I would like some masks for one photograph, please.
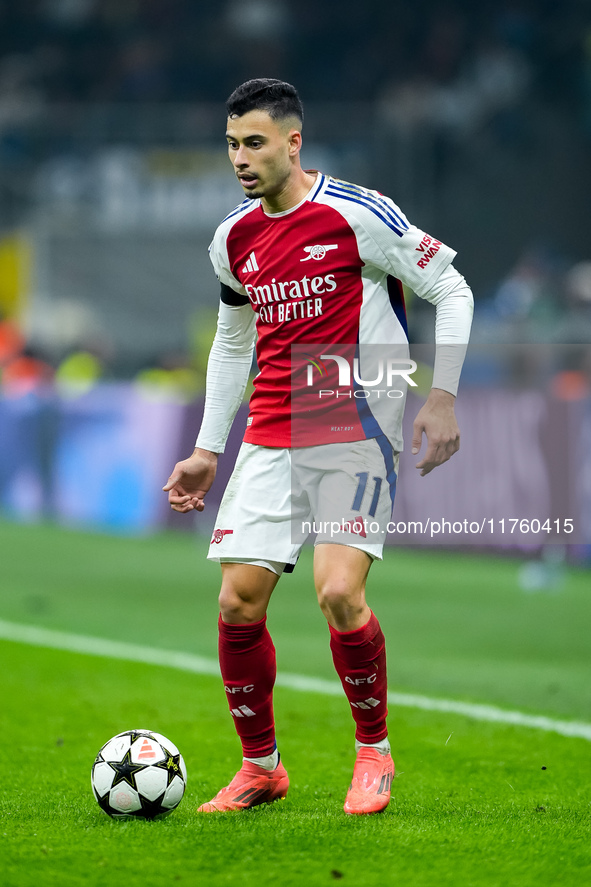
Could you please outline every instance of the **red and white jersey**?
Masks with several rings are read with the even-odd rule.
[[[348,358],[364,345],[405,346],[408,342],[402,284],[408,285],[418,296],[427,296],[429,289],[456,255],[452,249],[410,224],[399,208],[381,193],[319,174],[315,185],[301,203],[284,213],[265,214],[260,200],[245,199],[218,227],[209,254],[220,282],[248,299],[256,314],[258,371],[244,440],[258,445],[284,447],[357,440],[385,433],[395,448],[401,449],[400,428],[404,400],[374,408],[366,401],[343,395],[329,405],[327,398],[313,400],[309,391],[310,370],[303,365],[299,374],[292,359],[292,347],[308,352],[308,364],[327,372],[321,383],[325,390],[339,390],[337,361],[317,363],[326,346],[340,345]],[[292,437],[292,402],[295,421],[302,412],[315,421],[303,423],[297,440]]]

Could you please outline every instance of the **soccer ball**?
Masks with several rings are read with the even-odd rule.
[[[110,816],[117,819],[143,818],[149,820],[166,816],[179,805],[184,793],[187,779],[185,763],[177,747],[162,735],[148,730],[136,729],[117,734],[101,748],[92,767],[91,782],[93,793],[102,810]]]

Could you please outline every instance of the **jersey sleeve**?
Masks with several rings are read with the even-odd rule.
[[[356,205],[355,219],[361,258],[366,264],[373,265],[400,280],[421,297],[425,297],[433,283],[454,259],[456,252],[445,244],[410,223],[406,217],[391,199],[376,192],[369,192],[369,196]]]
[[[195,446],[217,453],[224,452],[226,441],[245,392],[251,366],[256,335],[255,314],[249,306],[232,306],[220,301],[217,329],[208,360],[206,383],[206,395],[203,419]]]
[[[227,235],[229,230],[225,224],[219,226],[209,247],[209,255],[216,275],[221,284],[248,298],[247,294],[243,286],[232,273],[229,266],[229,262],[227,246]]]

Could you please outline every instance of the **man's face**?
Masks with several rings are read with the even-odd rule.
[[[230,160],[247,197],[254,199],[274,196],[283,190],[294,168],[294,160],[298,153],[301,143],[301,136],[297,128],[297,121],[293,119],[274,121],[266,111],[253,110],[240,117],[228,118],[226,135]]]

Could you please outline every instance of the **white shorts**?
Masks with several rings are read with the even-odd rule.
[[[243,443],[220,506],[207,558],[218,561],[256,563],[280,574],[285,565],[295,565],[302,545],[311,533],[316,535],[315,544],[331,542],[361,549],[371,557],[381,559],[387,524],[391,517],[398,469],[398,453],[394,451],[386,437],[292,449],[266,447]]]

